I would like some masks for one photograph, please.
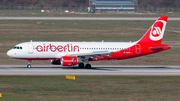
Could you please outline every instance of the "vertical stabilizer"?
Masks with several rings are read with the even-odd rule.
[[[155,21],[155,22],[148,30],[145,34],[139,41],[138,43],[150,43],[157,44],[161,44],[163,37],[167,21],[168,17],[169,16],[163,16],[159,17],[159,19]]]

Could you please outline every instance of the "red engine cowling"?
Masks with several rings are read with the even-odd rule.
[[[64,66],[72,66],[77,65],[78,61],[78,58],[76,57],[67,56],[63,56],[61,59],[61,65]]]
[[[51,60],[51,64],[56,65],[61,65],[61,61],[59,60]]]

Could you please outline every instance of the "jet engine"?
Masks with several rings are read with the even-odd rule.
[[[77,65],[78,61],[78,57],[67,56],[63,56],[61,59],[61,65],[64,66],[72,66]]]
[[[56,65],[61,65],[61,64],[60,60],[51,60],[51,64]]]

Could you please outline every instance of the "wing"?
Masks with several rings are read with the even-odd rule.
[[[75,56],[81,58],[81,60],[92,58],[90,59],[96,59],[96,57],[98,57],[102,58],[102,56],[111,56],[112,52],[106,51],[92,51],[94,52],[82,53],[70,54],[66,54],[66,56]]]

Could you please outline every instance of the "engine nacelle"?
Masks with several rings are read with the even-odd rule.
[[[72,66],[77,65],[78,61],[78,57],[67,56],[63,56],[61,59],[61,65],[64,66]]]
[[[51,60],[51,64],[56,65],[61,65],[61,61],[59,60]]]

